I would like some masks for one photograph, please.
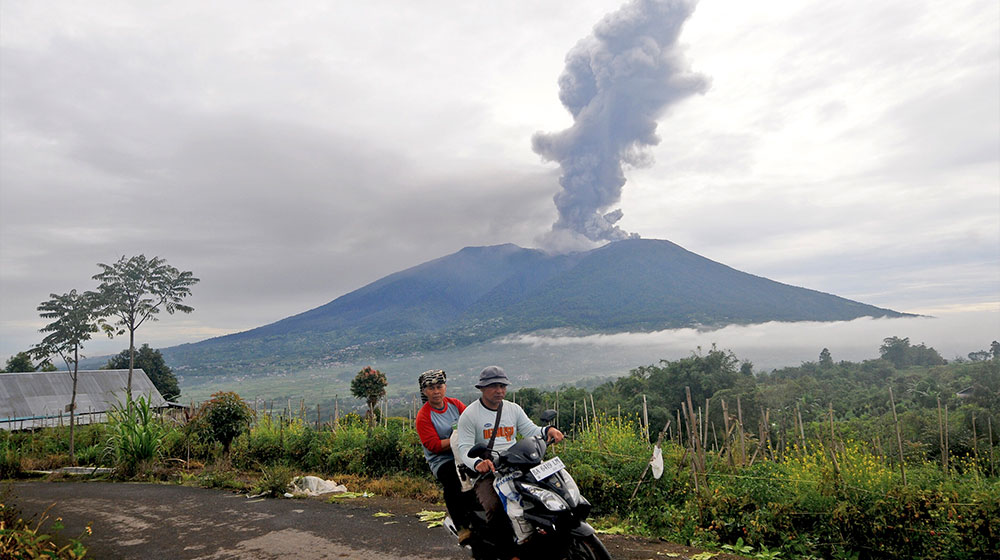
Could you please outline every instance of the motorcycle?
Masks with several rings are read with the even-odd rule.
[[[519,547],[518,556],[522,558],[535,558],[575,560],[612,560],[594,529],[585,521],[592,507],[583,495],[558,456],[543,462],[547,441],[540,435],[522,439],[502,453],[491,451],[497,481],[509,476],[521,498],[525,519],[534,529],[533,537]],[[497,538],[510,538],[509,534],[498,535],[488,529],[486,513],[480,505],[472,514],[472,535],[463,545],[471,550],[472,557],[478,560],[489,560],[497,558],[497,551],[505,548],[508,543],[495,542]],[[469,457],[482,457],[486,450],[486,445],[478,444],[469,451]],[[448,516],[443,523],[458,538],[458,529]],[[555,416],[555,410],[546,410],[540,418],[548,424]]]

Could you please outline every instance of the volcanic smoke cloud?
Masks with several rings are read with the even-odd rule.
[[[567,55],[565,69],[559,80],[560,100],[574,118],[573,126],[556,134],[536,133],[532,139],[533,150],[544,158],[560,164],[562,190],[553,197],[560,216],[542,241],[549,249],[564,250],[592,246],[593,242],[612,241],[636,237],[614,224],[622,217],[621,209],[606,210],[619,202],[625,179],[622,165],[648,166],[653,159],[642,149],[659,143],[656,120],[673,104],[693,94],[706,92],[708,78],[690,71],[676,43],[683,24],[694,10],[695,0],[634,0],[596,24],[592,35],[580,41]]]

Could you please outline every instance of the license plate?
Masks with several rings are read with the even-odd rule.
[[[544,462],[537,466],[530,469],[531,474],[539,481],[544,479],[551,475],[564,469],[566,467],[558,456]]]

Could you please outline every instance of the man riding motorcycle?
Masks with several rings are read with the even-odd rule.
[[[477,443],[486,445],[494,451],[504,451],[517,443],[517,436],[530,437],[541,435],[555,443],[560,442],[565,436],[553,426],[540,427],[534,424],[516,403],[504,401],[509,380],[503,369],[497,366],[489,366],[480,373],[479,382],[475,385],[482,393],[481,398],[468,406],[459,419],[457,430],[457,456],[470,468],[481,474],[476,484],[476,495],[486,510],[494,527],[499,531],[514,529],[513,540],[522,545],[532,534],[532,526],[524,520],[520,497],[509,481],[497,481],[493,475],[495,466],[490,458],[469,458],[468,451]],[[503,506],[511,523],[501,517],[493,515]]]

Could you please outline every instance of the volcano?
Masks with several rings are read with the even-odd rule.
[[[459,347],[513,334],[555,329],[581,334],[649,331],[686,327],[719,327],[730,324],[750,324],[774,321],[844,321],[864,317],[901,317],[907,314],[748,274],[690,252],[667,240],[629,239],[608,244],[591,251],[554,255],[510,244],[468,248],[385,277],[314,309],[247,331],[165,349],[164,356],[180,370],[235,363],[283,363],[291,356],[308,362],[341,361]]]

